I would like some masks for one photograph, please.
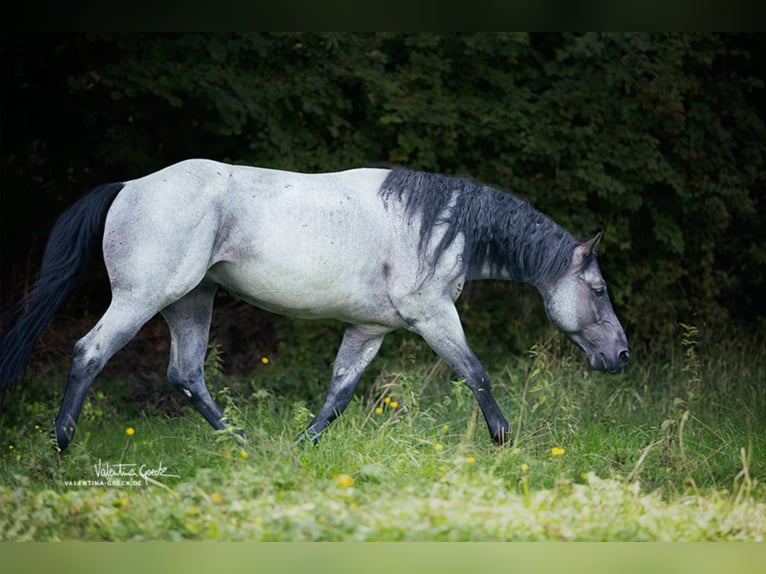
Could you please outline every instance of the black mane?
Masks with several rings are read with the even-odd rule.
[[[480,277],[488,264],[491,276],[507,276],[514,280],[539,285],[559,277],[570,264],[574,248],[578,245],[578,241],[549,218],[516,196],[473,180],[396,168],[389,173],[379,191],[385,203],[395,198],[403,203],[408,218],[419,216],[421,224],[420,248],[423,252],[428,245],[434,226],[446,225],[446,232],[433,253],[429,255],[435,262],[461,232],[465,238],[465,258],[468,279]]]

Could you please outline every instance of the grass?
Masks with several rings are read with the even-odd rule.
[[[293,379],[296,369],[289,351],[274,357],[250,379],[236,379],[220,374],[220,348],[211,348],[207,375],[229,417],[248,432],[249,441],[241,446],[229,432],[215,432],[193,411],[151,406],[165,401],[156,399],[128,408],[123,402],[130,382],[101,380],[91,394],[74,441],[63,456],[53,453],[48,422],[55,415],[56,399],[23,404],[5,436],[0,464],[0,540],[515,540],[763,540],[766,533],[765,369],[760,351],[751,344],[701,343],[699,333],[686,329],[677,353],[661,360],[646,352],[635,352],[636,364],[618,378],[589,373],[571,349],[555,338],[510,364],[490,360],[496,396],[515,428],[514,445],[494,447],[470,392],[421,344],[408,337],[395,339],[344,415],[334,422],[317,446],[294,442],[323,396],[307,397]],[[126,472],[142,468],[147,477],[111,477],[136,484],[109,485],[96,469]],[[312,360],[309,352],[298,344],[301,359]]]

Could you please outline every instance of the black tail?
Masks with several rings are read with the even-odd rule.
[[[103,234],[106,215],[114,199],[124,186],[122,182],[98,187],[81,199],[59,217],[47,242],[38,279],[25,299],[18,303],[10,312],[10,324],[4,326],[0,348],[0,397],[4,395],[6,389],[21,377],[33,346],[69,293],[89,261],[91,253],[98,247]]]

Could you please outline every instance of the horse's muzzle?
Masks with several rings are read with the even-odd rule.
[[[623,349],[617,353],[613,360],[611,360],[603,353],[599,353],[597,360],[591,361],[592,367],[598,370],[606,371],[611,374],[615,374],[621,371],[627,364],[631,355],[627,349]]]

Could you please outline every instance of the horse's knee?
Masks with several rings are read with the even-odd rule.
[[[483,392],[487,391],[491,392],[491,386],[488,374],[483,368],[479,367],[474,369],[466,376],[465,381],[466,386],[474,392]]]
[[[201,393],[200,387],[205,387],[203,371],[201,367],[190,371],[182,371],[176,367],[171,365],[168,369],[167,374],[168,381],[171,386],[180,392],[190,400]]]

